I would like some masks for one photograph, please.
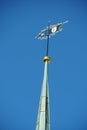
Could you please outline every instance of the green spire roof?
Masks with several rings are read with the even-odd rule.
[[[38,114],[37,122],[36,126],[36,130],[50,130],[50,117],[49,102],[49,94],[48,79],[48,63],[50,60],[50,58],[49,57],[45,57],[44,60],[45,64],[44,71],[44,75],[43,79],[42,88],[40,100]]]

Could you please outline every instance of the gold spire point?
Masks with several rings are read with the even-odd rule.
[[[47,61],[49,64],[51,60],[50,61],[50,57],[46,56],[43,58],[44,63],[45,62]]]

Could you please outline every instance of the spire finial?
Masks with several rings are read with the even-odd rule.
[[[48,57],[49,47],[49,41],[50,37],[54,35],[58,32],[62,31],[62,28],[61,28],[64,24],[68,22],[68,20],[66,21],[52,25],[50,25],[50,21],[48,21],[48,26],[43,30],[36,36],[37,39],[41,39],[41,40],[43,39],[47,40],[46,53],[46,57],[50,58]],[[46,61],[45,59],[44,61]]]

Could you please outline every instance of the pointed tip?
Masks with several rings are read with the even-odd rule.
[[[68,21],[70,20],[66,20],[66,21],[62,23],[64,24],[70,22]]]
[[[51,21],[49,19],[48,24],[48,28],[50,25]]]

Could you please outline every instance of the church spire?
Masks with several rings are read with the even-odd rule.
[[[40,32],[36,38],[43,40],[41,39],[47,39],[47,42],[46,55],[43,60],[44,62],[44,66],[45,64],[44,69],[44,74],[43,78],[42,89],[40,99],[38,114],[36,126],[36,130],[50,130],[50,111],[49,98],[49,94],[48,79],[48,63],[50,63],[50,59],[48,55],[49,45],[49,38],[54,35],[58,32],[60,32],[62,29],[61,28],[63,24],[67,23],[67,21],[61,23],[59,23],[55,25],[50,25],[45,29]]]
[[[50,58],[47,56],[45,57],[44,58],[44,65],[45,63],[44,69],[44,73],[42,87],[41,95],[40,100],[38,114],[37,122],[36,126],[36,130],[50,130],[50,111],[49,107],[50,109],[49,104],[49,94],[48,79],[48,63],[50,62]]]

